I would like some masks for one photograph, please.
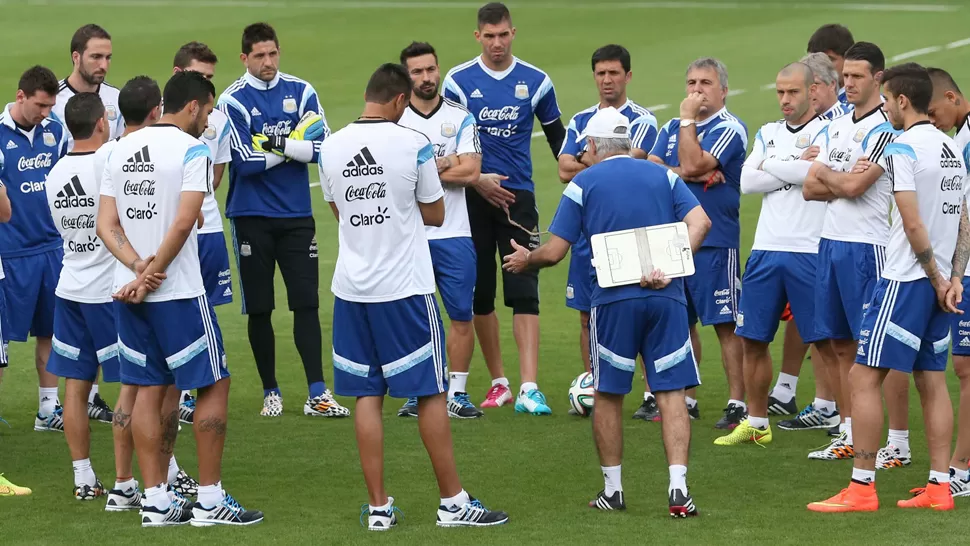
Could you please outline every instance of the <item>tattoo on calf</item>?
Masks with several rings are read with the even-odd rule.
[[[131,417],[131,413],[127,413],[121,408],[117,408],[114,414],[112,424],[116,427],[123,429],[129,428],[130,424]]]
[[[178,431],[178,412],[174,411],[168,415],[161,417],[162,434],[161,453],[169,455],[173,453]]]
[[[876,452],[871,452],[864,450],[856,450],[855,453],[855,459],[870,460],[875,459],[877,455]]]
[[[199,430],[205,432],[213,432],[219,435],[225,435],[227,426],[227,424],[225,420],[215,417],[208,417],[198,422]]]

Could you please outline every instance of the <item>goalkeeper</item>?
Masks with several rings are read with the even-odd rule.
[[[310,392],[302,409],[305,416],[344,417],[350,413],[334,400],[324,381],[322,369],[322,341],[318,310],[318,253],[312,213],[307,163],[317,163],[321,141],[330,135],[316,91],[308,82],[278,71],[280,52],[276,32],[269,24],[257,23],[244,28],[242,39],[242,57],[248,71],[225,90],[219,100],[219,107],[229,118],[231,159],[226,214],[231,223],[233,244],[240,278],[239,291],[243,313],[248,315],[248,336],[264,391],[262,416],[277,417],[282,414],[282,397],[276,378],[275,338],[271,318],[275,300],[274,279],[277,263],[285,283],[289,307],[293,314],[293,337],[304,366]]]

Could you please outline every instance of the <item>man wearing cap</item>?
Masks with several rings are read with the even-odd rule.
[[[670,471],[669,500],[670,514],[684,517],[698,514],[686,486],[690,422],[684,400],[685,390],[700,383],[690,341],[683,279],[667,279],[660,270],[645,273],[639,284],[603,288],[597,283],[592,286],[590,333],[596,409],[593,415],[594,436],[606,485],[589,506],[604,510],[621,510],[625,508],[621,478],[623,397],[631,391],[637,356],[642,355],[647,376],[663,415],[662,433]],[[582,134],[592,166],[577,174],[566,187],[550,230],[550,239],[534,251],[512,242],[514,253],[504,257],[504,270],[513,273],[556,265],[581,238],[587,245],[592,235],[684,221],[687,225],[691,247],[696,253],[712,224],[694,195],[676,174],[659,165],[631,158],[630,120],[611,106],[595,112]]]

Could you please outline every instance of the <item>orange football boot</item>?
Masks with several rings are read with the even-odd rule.
[[[901,508],[927,508],[939,511],[946,511],[955,509],[953,498],[948,483],[941,484],[930,482],[923,488],[919,488],[912,490],[914,496],[909,499],[897,501],[897,506]]]
[[[811,503],[807,505],[808,510],[815,512],[828,513],[861,512],[870,512],[878,510],[879,503],[874,482],[864,485],[857,482],[850,482],[849,486],[838,494],[826,500]]]

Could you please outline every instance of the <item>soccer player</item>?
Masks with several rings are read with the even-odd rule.
[[[824,341],[817,344],[826,362],[838,363],[838,383],[833,379],[830,385],[835,392],[838,411],[841,419],[840,433],[827,448],[809,453],[810,459],[833,460],[853,457],[852,409],[853,399],[848,381],[862,331],[862,317],[879,277],[884,270],[885,250],[890,231],[888,211],[891,203],[891,185],[888,177],[874,169],[859,177],[850,174],[860,156],[878,162],[885,148],[897,136],[886,117],[879,88],[885,62],[883,54],[876,44],[860,42],[846,50],[844,72],[848,100],[854,107],[852,114],[836,118],[829,127],[829,152],[825,162],[832,167],[821,169],[817,178],[806,181],[802,191],[806,199],[828,201],[819,248],[818,274],[815,287],[815,329]],[[802,417],[822,420],[834,417],[836,409],[832,407],[819,407],[816,403],[815,414]],[[903,457],[909,458],[908,439],[904,448]],[[895,435],[895,427],[891,427],[891,434]]]
[[[399,124],[423,133],[433,144],[438,174],[444,188],[445,218],[443,226],[427,226],[427,232],[436,282],[451,322],[447,340],[447,353],[449,364],[448,412],[451,417],[465,419],[482,417],[483,413],[475,407],[468,396],[466,384],[475,342],[472,322],[476,266],[475,248],[472,239],[465,196],[466,187],[478,185],[481,172],[481,148],[475,118],[464,106],[439,95],[441,79],[436,52],[430,44],[414,42],[400,53],[400,61],[409,72],[413,85],[409,104]],[[398,416],[417,416],[417,398],[413,397],[398,412]],[[355,188],[363,199],[374,191],[385,191],[386,186],[380,184]]]
[[[52,218],[45,191],[46,179],[52,167],[66,152],[66,128],[50,115],[57,93],[57,81],[52,71],[42,66],[34,66],[23,73],[19,81],[15,102],[8,105],[0,116],[0,180],[6,188],[14,213],[8,223],[0,224],[0,257],[3,261],[6,277],[0,285],[4,291],[7,311],[7,327],[3,340],[26,342],[29,334],[36,338],[35,360],[39,383],[39,407],[34,426],[37,431],[63,431],[63,421],[57,393],[57,377],[47,372],[46,367],[51,348],[55,295],[55,290],[63,256],[62,241]]]
[[[276,377],[275,336],[271,318],[275,306],[274,285],[275,268],[278,263],[286,287],[289,307],[293,314],[293,339],[302,360],[309,390],[302,412],[308,416],[345,417],[350,413],[334,400],[324,381],[322,367],[322,337],[319,320],[319,286],[318,251],[310,197],[308,164],[317,162],[320,143],[329,133],[317,93],[308,82],[279,71],[280,49],[276,31],[266,23],[255,23],[243,29],[241,58],[247,72],[227,88],[219,99],[219,109],[229,117],[232,162],[225,214],[230,220],[239,275],[243,314],[248,314],[248,336],[264,391],[263,416],[278,417],[283,414],[282,398]]]
[[[722,358],[729,389],[729,400],[722,417],[714,426],[719,429],[734,429],[746,415],[741,341],[734,333],[740,287],[740,269],[738,258],[740,231],[740,177],[747,144],[747,129],[743,122],[728,112],[725,103],[728,91],[728,73],[724,64],[713,58],[700,58],[688,65],[686,76],[687,97],[680,105],[680,117],[673,119],[661,128],[655,145],[649,156],[650,160],[667,166],[685,181],[711,219],[713,225],[702,246],[694,258],[697,273],[685,279],[693,351],[699,363],[701,359],[701,343],[696,324],[713,325],[721,346]],[[694,389],[688,389],[686,402],[692,418],[700,418]]]
[[[827,157],[827,121],[817,116],[811,102],[811,89],[814,84],[813,73],[807,65],[799,62],[787,65],[776,76],[776,91],[783,121],[766,123],[756,134],[754,148],[743,165],[741,181],[742,193],[764,193],[752,251],[745,268],[742,293],[737,322],[737,334],[743,339],[745,385],[749,403],[749,416],[729,434],[715,439],[715,445],[729,446],[750,443],[771,443],[772,435],[768,420],[768,399],[772,370],[769,348],[779,324],[778,319],[788,301],[801,338],[807,343],[813,343],[819,339],[814,326],[815,308],[814,296],[818,243],[825,212],[825,203],[805,201],[800,188],[815,157]]]
[[[964,313],[950,315],[950,328],[954,371],[960,382],[960,391],[957,440],[950,462],[950,490],[953,497],[970,496],[970,473],[967,468],[970,463],[970,317],[966,316],[970,310],[970,298],[964,297],[957,308]],[[928,110],[929,118],[940,132],[948,133],[955,128],[957,132],[953,138],[957,148],[954,153],[963,159],[965,167],[970,168],[970,104],[948,72],[939,68],[927,68],[933,84],[933,97]],[[964,276],[961,283],[965,294],[970,292],[970,277]]]
[[[970,224],[967,219],[966,188],[962,181],[968,173],[956,142],[932,126],[927,113],[933,94],[933,85],[927,70],[912,62],[887,69],[882,75],[886,111],[894,129],[905,131],[865,171],[851,176],[860,177],[872,170],[889,173],[895,203],[886,263],[862,320],[862,331],[856,363],[851,372],[853,431],[856,455],[850,485],[832,498],[807,505],[809,510],[819,512],[846,512],[875,511],[880,507],[875,485],[878,442],[883,423],[880,388],[890,369],[913,374],[921,399],[930,458],[930,471],[927,485],[914,497],[896,502],[900,508],[928,508],[941,511],[954,509],[948,464],[953,427],[953,411],[946,383],[947,351],[950,339],[951,313],[960,313],[956,306],[962,299],[962,282],[970,252]]]
[[[441,497],[437,513],[438,527],[499,525],[509,521],[506,513],[487,510],[461,487],[455,464],[446,401],[447,382],[443,327],[435,297],[435,276],[425,226],[442,227],[446,212],[433,144],[421,133],[397,124],[408,105],[414,83],[407,70],[399,64],[382,64],[370,78],[365,91],[366,104],[360,118],[324,141],[320,153],[320,178],[324,194],[338,223],[339,247],[331,289],[334,294],[333,341],[334,383],[339,395],[357,397],[355,424],[360,459],[368,494],[368,529],[383,532],[397,524],[393,502],[384,489],[382,404],[385,394],[400,398],[418,397],[418,428],[434,469]],[[355,189],[383,183],[381,191],[359,193]]]
[[[805,56],[800,60],[811,68],[815,79],[815,90],[812,95],[812,104],[817,114],[825,119],[832,120],[851,111],[851,105],[848,106],[839,100],[839,87],[841,83],[841,76],[828,56],[823,53],[811,53]]]
[[[203,226],[198,229],[200,258],[203,278],[210,303],[214,307],[232,302],[231,272],[226,242],[223,231],[223,221],[214,192],[205,196],[203,203]],[[209,146],[213,161],[213,190],[218,189],[224,174],[226,166],[231,160],[228,117],[221,110],[215,110],[210,114],[202,140]],[[184,45],[177,51],[173,63],[173,72],[188,70],[199,72],[209,80],[213,78],[218,58],[207,45],[194,41]],[[192,424],[195,401],[189,392],[183,392],[179,407],[179,418],[181,422]]]
[[[199,73],[187,71],[174,74],[164,88],[165,111],[158,123],[119,140],[109,158],[103,174],[97,233],[120,263],[115,266],[114,284],[122,288],[114,295],[122,382],[138,386],[132,416],[132,433],[146,489],[141,511],[142,526],[160,526],[192,523],[195,527],[222,524],[245,525],[261,522],[262,512],[245,510],[221,488],[221,462],[226,430],[229,378],[220,330],[213,310],[207,300],[199,262],[196,228],[205,192],[211,192],[209,147],[199,141],[213,107],[214,89],[211,82]],[[189,512],[167,494],[165,467],[158,453],[169,439],[160,418],[163,396],[173,382],[181,390],[198,389],[195,427],[199,465],[198,500]],[[147,281],[160,272],[167,276],[153,292]]]
[[[848,110],[853,107],[849,100],[844,83],[843,69],[847,51],[855,42],[851,31],[845,26],[838,24],[827,24],[818,28],[810,38],[807,47],[807,53],[823,53],[829,58],[834,66],[839,77],[839,86],[837,94],[838,99]]]
[[[444,82],[444,97],[460,103],[475,115],[480,130],[485,178],[466,196],[471,227],[477,258],[477,271],[473,305],[475,327],[481,349],[492,378],[492,385],[481,408],[499,407],[511,401],[513,395],[504,371],[499,340],[499,325],[495,312],[496,280],[495,254],[506,255],[512,251],[508,241],[515,239],[519,244],[535,248],[539,245],[538,214],[532,177],[531,139],[535,117],[539,120],[553,154],[557,156],[566,134],[551,78],[540,69],[512,55],[512,43],[516,33],[509,10],[504,4],[492,2],[479,9],[475,37],[481,43],[482,55],[449,70]],[[515,411],[539,415],[550,414],[551,410],[537,384],[539,335],[539,315],[538,275],[535,271],[513,274],[503,271],[504,304],[513,311],[513,330],[518,349],[521,384],[515,403]]]
[[[631,391],[637,355],[642,356],[647,376],[663,415],[662,434],[671,475],[668,490],[670,515],[680,517],[698,515],[686,484],[690,423],[684,400],[684,389],[698,385],[700,381],[690,342],[683,280],[667,278],[657,269],[636,285],[607,288],[592,285],[591,331],[590,348],[596,352],[592,364],[595,393],[593,431],[606,487],[588,505],[601,510],[622,510],[626,509],[621,480],[621,465],[623,445],[622,404],[624,396]],[[581,135],[591,165],[568,183],[550,229],[551,238],[534,252],[514,243],[515,253],[504,257],[504,268],[512,271],[553,266],[562,260],[573,243],[598,234],[682,221],[687,224],[692,250],[698,250],[711,223],[700,204],[677,175],[657,165],[632,159],[631,126],[628,117],[613,107],[600,108],[586,123]]]
[[[631,141],[633,158],[646,159],[656,140],[657,134],[657,120],[653,114],[627,97],[626,88],[632,77],[630,52],[623,46],[611,44],[595,50],[591,60],[592,70],[599,96],[599,102],[573,116],[567,127],[567,135],[559,152],[559,175],[563,183],[568,183],[580,172],[592,164],[590,158],[586,157],[585,141],[579,138],[592,116],[602,108],[614,107],[630,120]],[[572,248],[566,290],[566,306],[578,310],[580,315],[580,353],[586,371],[591,369],[589,338],[590,295],[592,288],[591,260],[590,251],[584,239],[579,239]],[[645,395],[644,406],[652,398]]]

